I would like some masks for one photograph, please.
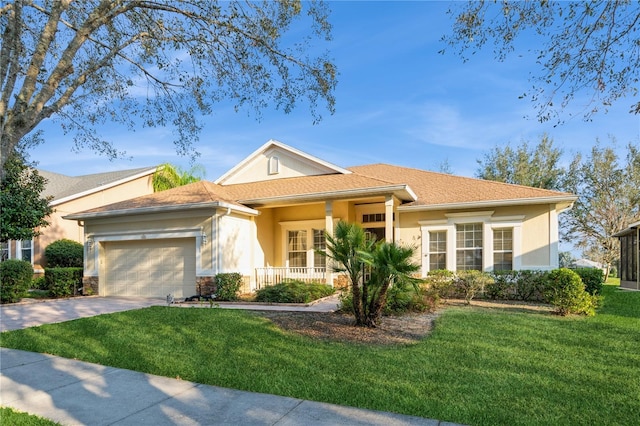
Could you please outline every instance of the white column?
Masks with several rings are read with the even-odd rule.
[[[393,222],[394,202],[394,198],[392,195],[386,197],[385,204],[385,240],[388,242],[394,242],[393,228],[394,220]]]
[[[333,236],[334,231],[333,216],[333,208],[332,201],[325,201],[325,230],[327,234]],[[326,270],[325,275],[326,284],[333,286],[333,274],[328,266],[329,262],[327,258],[327,266]]]

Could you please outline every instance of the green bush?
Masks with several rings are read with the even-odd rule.
[[[30,288],[33,289],[43,290],[47,290],[46,282],[45,279],[44,275],[41,275],[33,279]]]
[[[485,295],[494,300],[498,299],[503,300],[511,298],[515,292],[515,281],[519,271],[505,270],[501,270],[492,272],[493,281],[487,283],[485,289]]]
[[[454,285],[456,292],[464,297],[466,304],[469,304],[476,294],[484,292],[485,286],[491,283],[493,279],[489,274],[475,270],[469,270],[465,271],[458,271]]]
[[[50,244],[46,247],[44,253],[46,260],[47,267],[52,268],[83,267],[83,261],[84,249],[82,244],[68,239],[61,239]]]
[[[429,272],[424,280],[424,286],[430,290],[430,292],[436,294],[438,298],[442,298],[446,299],[455,296],[454,291],[455,274],[448,270],[434,270]]]
[[[243,276],[239,273],[220,273],[215,276],[216,290],[216,299],[223,301],[237,301],[240,289],[243,284]]]
[[[597,304],[597,297],[591,295],[585,291],[585,286],[577,273],[569,269],[561,268],[552,271],[547,275],[548,279],[545,286],[544,294],[547,302],[551,304],[556,308],[556,312],[561,315],[575,314],[594,315]]]
[[[261,289],[256,292],[256,301],[260,302],[277,303],[307,303],[333,294],[335,291],[331,286],[320,283],[308,283],[297,280],[291,280]]]
[[[592,295],[597,295],[601,293],[604,282],[604,274],[602,270],[598,268],[577,268],[573,270],[580,276],[582,281],[585,286],[585,290]]]
[[[544,301],[544,295],[543,295],[545,284],[548,280],[548,272],[542,271],[523,270],[518,272],[515,281],[515,294],[517,299],[524,301]]]
[[[67,267],[65,268],[45,268],[45,278],[46,288],[52,297],[66,297],[78,294],[78,289],[82,286],[83,268],[79,267]]]
[[[33,275],[33,268],[29,261],[11,259],[0,263],[0,301],[3,303],[13,303],[18,301],[25,296],[30,287]]]

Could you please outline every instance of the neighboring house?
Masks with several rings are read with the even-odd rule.
[[[626,229],[614,235],[614,237],[618,237],[620,241],[620,287],[629,289],[640,290],[640,221],[632,224]]]
[[[558,213],[571,207],[577,197],[572,194],[456,176],[385,164],[342,168],[276,141],[269,141],[213,183],[205,181],[69,215],[64,218],[83,222],[86,240],[85,280],[99,295],[166,296],[184,297],[207,291],[217,272],[240,272],[245,278],[244,291],[251,291],[284,278],[314,279],[334,283],[335,276],[327,269],[326,258],[317,252],[325,249],[325,231],[331,232],[339,220],[359,223],[377,238],[417,246],[416,259],[421,265],[422,276],[433,270],[551,269],[558,267]]]
[[[604,272],[606,268],[600,263],[587,259],[579,259],[579,260],[574,261],[573,266],[577,268],[591,268],[600,269]]]
[[[149,167],[79,176],[73,177],[41,170],[37,170],[39,174],[48,180],[43,195],[53,197],[50,204],[54,211],[47,219],[50,225],[41,229],[42,234],[32,240],[12,241],[2,244],[2,259],[21,259],[33,263],[35,273],[42,273],[45,264],[44,250],[50,243],[64,238],[84,243],[84,233],[82,222],[64,220],[63,217],[71,213],[94,208],[136,197],[153,193],[152,177],[157,167]]]

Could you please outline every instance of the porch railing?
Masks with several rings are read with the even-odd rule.
[[[299,280],[305,282],[320,282],[324,283],[326,280],[326,267],[264,267],[264,268],[255,268],[256,280],[256,289],[260,289],[272,285],[277,284],[285,280]]]

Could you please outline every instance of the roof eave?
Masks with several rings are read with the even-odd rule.
[[[215,209],[221,208],[251,216],[258,216],[260,212],[251,208],[222,201],[214,201],[216,202],[198,203],[193,203],[165,206],[144,207],[96,212],[79,213],[63,216],[63,219],[72,220],[80,220],[95,219],[111,217],[117,217],[131,215],[137,215],[172,212],[193,209],[204,209],[208,208]]]
[[[417,196],[408,185],[393,185],[391,186],[353,189],[321,192],[316,192],[308,194],[300,194],[272,197],[239,200],[238,203],[249,205],[265,205],[299,202],[306,202],[330,200],[383,195],[393,194],[401,199],[413,201],[417,200]]]
[[[555,197],[542,197],[515,199],[476,201],[453,203],[445,203],[425,205],[398,206],[398,211],[427,211],[449,209],[482,208],[487,207],[498,206],[528,205],[551,204],[557,204],[566,203],[568,209],[577,200],[578,196],[559,196]]]
[[[640,228],[640,221],[639,221],[629,225],[628,227],[612,235],[612,237],[621,237],[632,233],[639,228]]]

